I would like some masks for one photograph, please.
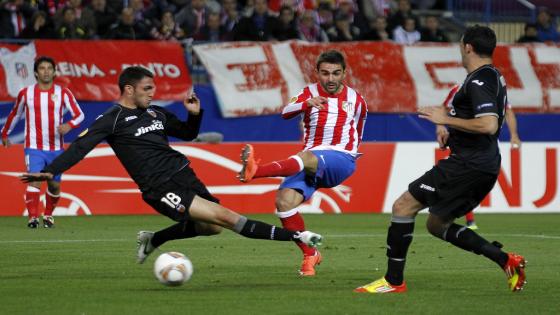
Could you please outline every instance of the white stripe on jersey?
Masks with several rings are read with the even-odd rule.
[[[313,146],[318,119],[318,114],[319,110],[318,109],[313,107],[310,111],[309,116],[309,133],[306,129],[306,127],[304,124],[304,135],[309,134],[308,141],[303,145],[305,145],[305,149],[307,149]],[[316,83],[314,84],[309,86],[309,89],[312,96],[312,98],[318,96],[319,94]]]
[[[36,115],[39,114],[41,118],[42,144],[42,148],[38,148],[46,151],[50,150],[49,143],[49,127],[50,123],[49,110],[49,93],[41,91],[39,93],[40,97],[40,101],[39,106],[33,108],[40,108],[40,113],[36,113]]]
[[[27,87],[27,104],[26,109],[29,114],[29,118],[27,122],[29,125],[29,148],[37,149],[37,138],[35,120],[35,112],[32,107],[32,104],[34,104],[34,97],[35,85],[30,85],[32,86]]]
[[[53,114],[54,114],[53,120],[55,124],[54,133],[54,150],[58,150],[62,149],[62,138],[58,131],[57,126],[62,123],[61,111],[62,107],[62,89],[59,85],[55,85],[54,92],[55,97],[54,102],[54,110]]]
[[[353,110],[352,112],[348,112],[345,123],[342,130],[342,136],[340,144],[345,146],[349,143],[350,137],[351,127],[354,126],[354,131],[352,137],[354,140],[354,144],[351,151],[356,153],[357,149],[357,144],[358,134],[356,128],[358,119],[353,115],[353,111],[354,111],[360,107],[357,103],[358,100],[356,91],[352,89],[348,88],[347,95],[347,102],[354,104]]]
[[[332,143],[335,130],[336,123],[338,118],[338,98],[328,98],[328,108],[327,106],[328,113],[326,121],[322,140],[321,145],[329,145]]]

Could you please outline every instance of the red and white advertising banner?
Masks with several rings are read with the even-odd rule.
[[[40,56],[50,56],[57,62],[57,75],[56,82],[70,89],[78,100],[97,101],[113,101],[119,97],[118,76],[123,69],[132,65],[137,65],[145,67],[154,73],[157,86],[155,98],[159,100],[178,100],[183,98],[188,90],[192,85],[192,81],[185,63],[182,47],[177,43],[161,41],[74,41],[36,40],[25,46],[8,45],[0,43],[0,101],[12,101],[16,96],[20,89],[35,82],[33,67],[34,60]]]
[[[390,212],[393,201],[407,189],[409,183],[431,168],[436,160],[444,157],[447,153],[438,149],[434,143],[364,143],[359,150],[365,154],[357,160],[357,172],[341,185],[336,187],[317,191],[310,200],[299,208],[306,213],[362,213]],[[481,212],[505,213],[510,212],[560,212],[558,154],[560,143],[524,143],[521,149],[510,150],[509,145],[501,145],[503,161],[501,173],[494,189],[477,210]],[[139,191],[107,145],[100,145],[83,160],[62,176],[62,196],[54,215],[152,214],[157,213],[143,202]],[[242,144],[225,144],[215,145],[190,143],[172,146],[177,150],[188,156],[197,174],[224,206],[242,213],[274,213],[275,192],[281,182],[280,178],[257,179],[247,184],[241,184],[235,177],[240,168],[239,155]],[[2,199],[0,206],[0,216],[20,216],[26,213],[23,197],[25,186],[16,177],[24,171],[23,147],[18,144],[2,150],[2,162],[0,166],[0,183]],[[287,157],[302,148],[299,144],[258,143],[254,145],[257,157],[265,162]]]
[[[341,50],[347,58],[347,72],[346,82],[365,97],[370,111],[385,112],[415,112],[418,106],[441,105],[453,84],[462,83],[467,71],[462,67],[459,44],[422,44],[411,46],[404,46],[388,42],[354,42],[319,44],[295,41],[274,43],[227,43],[198,45],[193,48],[210,74],[224,117],[233,117],[277,113],[291,97],[298,94],[305,85],[316,81],[316,60],[320,53],[329,49]],[[509,99],[513,107],[521,111],[552,112],[560,110],[560,45],[499,45],[494,53],[494,61],[505,77],[508,85]]]

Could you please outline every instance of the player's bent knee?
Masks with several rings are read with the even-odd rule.
[[[201,235],[206,236],[215,235],[221,233],[223,229],[223,227],[218,225],[213,224],[201,223],[197,223],[197,225],[196,229],[198,234]]]
[[[303,197],[299,193],[294,190],[290,189],[282,189],[277,192],[275,202],[276,207],[280,212],[290,210],[295,208],[300,205],[303,201]]]

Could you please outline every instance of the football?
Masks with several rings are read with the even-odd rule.
[[[193,267],[191,262],[184,254],[177,252],[167,252],[160,255],[156,260],[154,264],[154,273],[159,282],[168,286],[178,286],[189,280],[191,278],[193,271]]]

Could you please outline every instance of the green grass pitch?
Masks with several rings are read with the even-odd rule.
[[[0,217],[0,314],[317,314],[560,314],[560,214],[478,214],[479,233],[491,241],[496,239],[505,245],[504,250],[522,253],[528,261],[527,274],[528,283],[521,293],[508,292],[504,273],[493,263],[482,257],[460,250],[429,235],[424,227],[426,215],[418,216],[414,240],[409,251],[405,276],[409,289],[405,294],[372,295],[353,293],[352,289],[382,276],[386,267],[385,244],[388,215],[365,215],[305,215],[307,227],[324,235],[325,239],[321,249],[324,259],[315,278],[301,278],[297,275],[300,259],[299,248],[290,243],[246,239],[228,231],[216,236],[169,242],[161,247],[160,251],[177,251],[185,253],[193,262],[195,270],[192,279],[181,287],[170,288],[159,284],[151,272],[157,252],[143,266],[135,263],[136,234],[138,230],[156,230],[169,225],[171,221],[160,216],[58,217],[56,229],[29,230],[24,218]],[[277,225],[279,220],[272,215],[249,216]]]

